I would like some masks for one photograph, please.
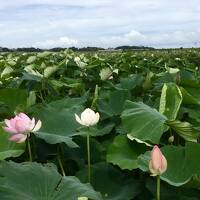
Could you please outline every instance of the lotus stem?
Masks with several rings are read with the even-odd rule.
[[[89,130],[88,128],[87,139],[87,154],[88,168],[88,182],[92,181],[91,180],[91,165],[90,150],[90,139]]]
[[[94,96],[92,101],[91,108],[94,108],[96,104],[96,102],[98,98],[98,85],[96,85],[95,88]]]
[[[57,157],[60,168],[63,176],[66,176],[64,168],[62,162],[60,155],[57,156]]]
[[[28,136],[27,140],[27,144],[29,156],[29,161],[32,162],[33,160],[32,159],[32,155],[30,141],[30,136]]]
[[[57,149],[57,158],[60,169],[63,176],[67,176],[66,175],[63,165],[62,158],[64,153],[62,148],[62,144],[58,144]]]
[[[161,176],[157,175],[157,200],[160,200],[160,177]]]

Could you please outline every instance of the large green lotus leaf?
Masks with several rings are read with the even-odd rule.
[[[168,121],[165,123],[179,135],[187,141],[193,142],[197,142],[197,140],[199,136],[199,135],[194,129],[190,123],[186,122],[181,122],[177,120],[173,120],[175,121]]]
[[[191,188],[181,187],[174,187],[162,181],[161,184],[161,188],[160,199],[165,200],[172,200],[170,199],[177,200],[199,200],[200,192],[199,190],[195,190]],[[155,196],[156,192],[156,177],[152,178],[153,177],[150,177],[145,181],[145,185],[148,190],[151,191],[152,195]]]
[[[133,74],[130,76],[125,78],[121,78],[120,82],[121,83],[117,86],[122,88],[125,89],[131,90],[133,89],[137,86],[142,85],[142,84],[144,77],[140,74]]]
[[[167,83],[163,85],[160,101],[160,103],[159,112],[164,115],[170,120],[175,120],[176,118],[181,105],[183,97],[182,96],[181,90],[179,88],[175,83]]]
[[[92,187],[88,184],[84,184],[79,181],[76,177],[71,176],[67,176],[63,178],[57,171],[54,165],[49,164],[44,166],[40,164],[36,163],[22,163],[20,164],[12,162],[3,162],[0,166],[0,194],[1,200],[14,200],[12,199],[19,200],[45,200],[43,199],[50,200],[76,200],[80,197],[86,197],[90,198],[94,200],[103,200],[100,194],[94,191]]]
[[[27,103],[28,93],[26,90],[11,88],[3,88],[5,89],[0,89],[0,102],[1,102],[7,107],[8,111],[9,114],[14,113],[14,110],[15,112],[17,106],[23,106],[25,107]]]
[[[133,142],[128,139],[126,135],[119,135],[117,136],[116,136],[113,142],[109,147],[107,153],[107,161],[115,165],[117,165],[122,169],[127,169],[132,170],[138,168],[138,163],[137,158],[138,160],[139,155],[143,154],[147,149],[146,145],[145,144],[141,144],[134,141]]]
[[[16,65],[16,61],[15,61],[11,59],[10,58],[7,62],[7,64],[11,66],[15,66]]]
[[[36,61],[37,57],[35,56],[32,56],[28,57],[28,58],[26,62],[29,64],[34,63]]]
[[[145,142],[158,143],[164,131],[165,127],[165,122],[167,119],[164,115],[160,114],[157,110],[150,107],[141,102],[136,102],[126,101],[125,105],[125,109],[122,114],[121,116],[123,125],[126,130],[131,137],[132,135],[132,138],[135,138]]]
[[[200,119],[200,106],[196,106],[198,105],[195,106],[190,108],[185,108],[185,111],[189,114],[189,118],[190,118],[198,122],[198,126],[199,125]]]
[[[8,66],[5,68],[4,69],[1,74],[1,78],[6,78],[10,76],[11,76],[11,74],[14,70],[13,71],[12,67]]]
[[[110,133],[115,126],[115,124],[111,122],[112,123],[104,124],[97,124],[97,126],[95,127],[91,127],[90,135],[91,134],[93,136],[102,136]]]
[[[199,102],[200,100],[200,96],[199,92],[200,84],[198,88],[186,87],[184,87],[185,90],[189,92],[188,93],[198,100]]]
[[[47,57],[51,55],[51,52],[45,51],[44,52],[38,53],[37,56],[39,58],[43,58]]]
[[[89,95],[89,93],[87,92],[80,98],[65,98],[51,102],[48,105],[55,108],[59,110],[61,110],[65,108],[69,108],[73,107],[77,105],[81,105],[85,103]]]
[[[42,122],[42,127],[39,132],[36,133],[36,137],[37,136],[43,139],[51,144],[57,144],[55,143],[65,142],[69,146],[71,142],[72,143],[71,147],[76,147],[75,143],[71,141],[71,137],[77,134],[75,130],[81,126],[76,122],[74,115],[74,113],[80,113],[83,108],[82,106],[78,106],[67,109],[58,110],[52,107],[47,107],[41,110],[37,114],[38,120],[39,118]]]
[[[153,83],[155,87],[154,89],[161,89],[165,83],[175,82],[176,80],[176,76],[177,78],[176,74],[171,74],[167,72],[167,73],[162,72],[157,74],[154,76],[158,78],[153,82]]]
[[[166,146],[162,148],[161,147],[162,152],[166,158],[167,160],[168,165],[167,170],[161,177],[161,179],[167,182],[172,185],[177,186],[178,186],[182,185],[186,183],[190,180],[192,176],[196,175],[200,175],[200,164],[199,166],[200,160],[199,154],[200,150],[200,144],[196,143],[186,143],[185,147],[170,146]],[[146,152],[144,155],[140,156],[138,163],[139,163],[139,168],[144,171],[148,171],[148,165],[150,157],[150,152]]]
[[[53,103],[53,102],[44,107],[40,109],[36,109],[35,113],[36,117],[42,121],[42,126],[40,130],[36,133],[36,136],[41,138],[45,140],[47,143],[54,144],[63,142],[70,146],[71,147],[77,147],[77,146],[72,140],[72,136],[79,134],[79,133],[75,131],[81,126],[75,119],[75,113],[80,114],[84,109],[82,105],[81,106],[82,100],[72,99],[74,98],[66,100],[68,102],[68,106],[65,101],[58,101]],[[73,101],[74,100],[74,103],[72,103]]]
[[[4,132],[0,126],[0,160],[3,160],[10,157],[17,157],[21,155],[23,152],[24,154],[25,148],[25,143],[19,144],[16,143],[8,140],[9,136],[9,133]]]
[[[25,72],[23,72],[23,76],[21,78],[22,82],[24,80],[31,81],[40,82],[42,79],[42,77],[37,74],[32,74]]]
[[[180,87],[181,92],[183,97],[183,103],[186,104],[194,104],[195,105],[200,104],[200,101],[197,99],[199,98],[197,98],[191,94],[185,89],[182,87]]]
[[[98,109],[100,112],[105,114],[109,116],[109,117],[117,115],[120,115],[123,110],[124,104],[127,99],[129,99],[129,94],[127,90],[120,89],[118,90],[111,91],[106,99],[104,98],[99,97],[98,104],[97,102]]]
[[[200,88],[199,81],[198,81],[193,73],[186,70],[187,69],[182,69],[180,72],[181,79],[179,80],[181,80],[180,85],[184,86],[184,88],[186,87],[197,88],[199,89]]]
[[[43,139],[44,140],[48,143],[51,144],[55,144],[62,143],[62,142],[69,146],[69,147],[74,148],[78,147],[78,145],[74,142],[70,136],[65,136],[59,135],[55,132],[53,133],[49,133],[38,131],[35,135],[39,138]]]
[[[77,134],[83,135],[87,135],[88,133],[92,136],[96,137],[97,136],[103,136],[110,133],[115,126],[115,124],[111,122],[112,123],[99,123],[95,126],[90,127],[88,131],[88,127],[82,127],[79,129],[79,133]]]
[[[83,108],[79,106],[75,107],[73,107],[69,109],[63,109],[59,111],[51,107],[47,107],[41,110],[40,111],[37,115],[38,117],[42,122],[42,128],[39,130],[42,132],[50,133],[65,136],[71,136],[76,134],[76,129],[81,126],[75,121],[74,113],[80,113]]]
[[[60,68],[57,66],[51,66],[46,68],[45,67],[44,73],[44,77],[48,78]]]
[[[105,200],[130,200],[137,196],[141,191],[142,190],[140,182],[129,176],[125,175],[119,170],[118,169],[113,167],[113,166],[106,163],[98,163],[92,166],[92,170],[91,183],[95,189],[95,190],[100,191],[102,195]],[[83,182],[87,180],[87,169],[82,169],[84,170],[79,171],[77,175]]]

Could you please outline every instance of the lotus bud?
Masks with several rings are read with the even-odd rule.
[[[169,137],[168,140],[169,143],[173,143],[174,141],[174,136],[173,135]]]
[[[157,145],[156,144],[153,148],[153,150],[151,152],[149,164],[149,169],[152,174],[152,176],[155,176],[163,174],[165,172],[167,168],[167,161],[163,154],[162,153]]]

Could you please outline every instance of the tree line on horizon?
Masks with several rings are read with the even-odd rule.
[[[115,48],[108,48],[94,47],[85,47],[81,48],[73,47],[65,48],[61,47],[57,47],[48,49],[44,49],[32,47],[14,48],[0,47],[0,52],[37,52],[50,51],[57,52],[62,50],[69,49],[75,51],[99,51],[120,50],[151,50],[155,49],[153,47],[137,46],[130,46],[124,45],[126,46],[119,46]]]

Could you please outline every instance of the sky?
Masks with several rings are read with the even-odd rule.
[[[149,46],[159,48],[190,47],[200,47],[200,0],[0,0],[0,46],[12,48],[21,47],[37,47],[42,48],[65,47],[69,47],[73,46],[78,47],[95,46],[109,48],[126,45]]]

